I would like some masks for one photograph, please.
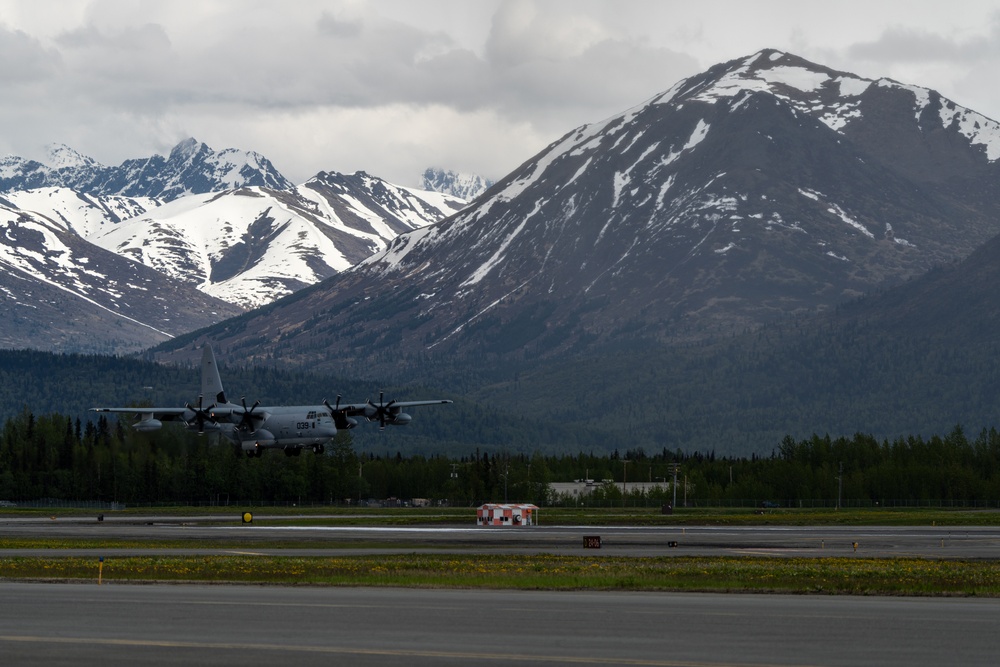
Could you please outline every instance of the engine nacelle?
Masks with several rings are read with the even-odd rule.
[[[150,432],[158,430],[162,427],[162,421],[155,419],[150,418],[146,419],[143,419],[132,425],[134,429],[140,432]]]
[[[401,412],[392,416],[391,419],[392,420],[387,422],[392,425],[401,426],[408,424],[412,419],[410,415],[406,413]]]

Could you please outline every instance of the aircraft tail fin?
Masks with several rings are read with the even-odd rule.
[[[206,400],[214,402],[217,405],[222,405],[228,402],[225,395],[213,350],[210,344],[205,344],[203,351],[203,355],[201,367],[201,376],[202,394]]]

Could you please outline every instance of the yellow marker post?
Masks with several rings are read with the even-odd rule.
[[[103,564],[104,560],[103,556],[99,558],[99,574],[98,585],[102,585]]]

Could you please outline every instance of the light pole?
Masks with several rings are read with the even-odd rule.
[[[673,482],[672,486],[673,490],[673,498],[672,507],[676,508],[677,484],[677,476],[679,467],[679,463],[672,463],[671,465],[673,477]]]

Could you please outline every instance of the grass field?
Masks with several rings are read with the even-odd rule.
[[[0,578],[57,581],[125,582],[192,582],[303,585],[432,587],[555,590],[616,590],[815,593],[864,595],[979,596],[1000,596],[1000,562],[904,559],[727,557],[660,557],[648,558],[536,555],[455,555],[409,554],[405,555],[292,557],[240,555],[196,556],[152,556],[109,558],[100,564],[96,558],[64,557],[0,557]]]

